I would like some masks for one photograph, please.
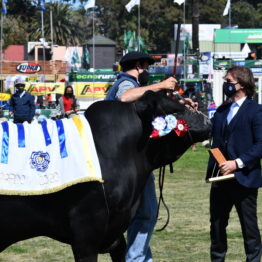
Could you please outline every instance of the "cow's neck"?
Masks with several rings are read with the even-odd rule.
[[[190,147],[191,143],[191,142],[188,136],[187,136],[183,138],[177,138],[175,134],[170,134],[165,137],[160,138],[155,140],[151,139],[148,144],[147,153],[147,157],[151,171],[165,165],[169,164],[175,161],[181,157],[186,150]]]

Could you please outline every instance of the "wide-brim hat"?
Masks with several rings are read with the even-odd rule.
[[[132,51],[123,56],[121,60],[120,61],[120,65],[122,66],[127,64],[131,62],[139,61],[144,60],[148,61],[149,65],[153,64],[155,61],[150,55],[135,51]]]

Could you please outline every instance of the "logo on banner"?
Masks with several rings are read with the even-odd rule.
[[[18,67],[16,67],[17,71],[18,71],[22,73],[35,73],[40,71],[41,70],[41,66],[32,62],[24,62],[26,63],[22,63],[16,66]]]
[[[37,171],[44,172],[47,170],[50,162],[50,155],[46,152],[45,154],[43,151],[39,151],[37,152],[32,152],[30,159],[31,161],[31,167]]]

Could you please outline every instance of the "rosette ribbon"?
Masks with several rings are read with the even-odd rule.
[[[178,136],[184,136],[185,134],[188,130],[188,126],[184,120],[177,120],[175,116],[170,114],[170,115],[156,117],[152,122],[153,130],[150,136],[150,138],[157,139],[155,138],[159,138],[168,134],[173,130],[175,131]]]
[[[177,135],[177,136],[182,137],[186,136],[185,135],[188,131],[188,127],[187,123],[183,120],[177,120],[177,125],[174,130]]]

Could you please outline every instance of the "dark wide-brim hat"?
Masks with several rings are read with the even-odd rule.
[[[135,51],[132,51],[123,56],[121,60],[120,61],[120,65],[123,66],[131,62],[140,61],[148,61],[149,65],[153,64],[155,61],[150,55]]]

